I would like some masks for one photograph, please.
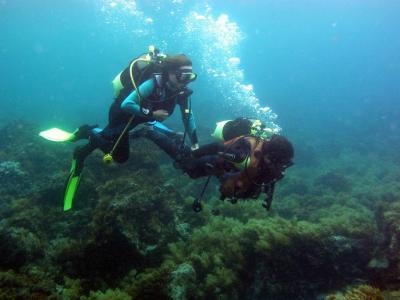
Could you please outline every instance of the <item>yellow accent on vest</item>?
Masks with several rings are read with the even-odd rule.
[[[251,157],[249,155],[245,160],[239,163],[234,163],[234,165],[238,170],[242,171],[246,169],[246,167],[250,165],[251,161]]]
[[[232,120],[224,120],[226,121],[221,121],[216,123],[216,127],[213,133],[213,134],[210,135],[218,141],[224,141],[223,133],[223,129],[226,123]]]

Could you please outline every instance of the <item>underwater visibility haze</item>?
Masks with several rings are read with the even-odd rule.
[[[242,0],[233,1],[145,0],[0,0],[0,225],[0,299],[342,299],[400,299],[400,35],[400,1]],[[123,163],[104,164],[104,153],[96,150],[80,165],[74,151],[76,145],[85,145],[83,141],[57,143],[41,138],[38,133],[54,127],[73,132],[83,124],[107,127],[109,110],[115,98],[112,82],[135,58],[148,53],[151,44],[167,55],[185,54],[191,61],[196,80],[187,84],[193,92],[190,103],[179,112],[179,107],[163,124],[187,138],[188,146],[176,141],[179,150],[193,148],[196,141],[188,124],[195,124],[199,147],[210,143],[217,122],[239,118],[259,120],[268,128],[268,133],[284,136],[293,145],[294,158],[284,162],[283,175],[262,191],[274,198],[270,211],[265,210],[265,195],[252,194],[241,197],[221,197],[226,191],[219,176],[193,176],[182,166],[181,153],[173,160],[148,139],[155,131],[144,126],[140,134],[127,145],[129,160]],[[244,160],[244,172],[235,161],[232,167],[248,177],[248,161],[258,161],[258,140]],[[80,188],[67,197],[63,189],[76,185]],[[202,210],[196,213],[192,207],[201,195]],[[125,143],[120,130],[112,142]],[[63,206],[63,198],[70,197],[72,208]],[[82,177],[71,171],[82,166]],[[222,155],[231,149],[227,140]],[[84,138],[94,139],[92,130]],[[148,112],[140,105],[142,117]],[[178,140],[183,136],[167,134]]]

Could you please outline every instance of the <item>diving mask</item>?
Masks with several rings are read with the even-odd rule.
[[[178,70],[175,74],[176,77],[178,82],[181,83],[185,83],[183,84],[189,83],[193,81],[197,78],[197,74],[193,72],[185,70]]]

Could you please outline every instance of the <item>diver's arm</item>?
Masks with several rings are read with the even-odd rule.
[[[196,126],[194,117],[193,112],[190,106],[190,101],[191,101],[189,97],[187,97],[178,102],[181,110],[182,118],[185,128],[185,129],[189,136],[193,150],[199,148],[198,141],[198,139],[196,131]]]
[[[242,162],[247,157],[248,151],[246,151],[242,148],[233,147],[225,145],[220,142],[214,142],[202,146],[195,150],[191,151],[193,157],[197,158],[208,155],[215,155],[215,154],[220,156],[227,161],[238,163]]]
[[[224,147],[223,152],[219,153],[222,156],[228,161],[235,163],[239,163],[244,161],[250,154],[251,149],[251,145],[247,140],[246,138],[242,136],[242,137],[235,138],[228,141],[224,143]]]
[[[139,96],[136,90],[134,90],[127,96],[121,104],[121,109],[127,112],[136,116],[142,116],[150,117],[152,116],[152,112],[144,109],[141,109],[140,104]],[[141,84],[138,88],[140,93],[141,98],[146,98],[150,96],[153,91],[155,87],[155,84],[153,79],[149,79]],[[145,113],[148,111],[148,114]]]
[[[202,157],[202,156],[218,154],[219,152],[223,152],[224,150],[224,146],[222,143],[218,142],[214,142],[212,143],[206,144],[202,146],[197,149],[192,151],[192,153],[193,157],[198,158]]]

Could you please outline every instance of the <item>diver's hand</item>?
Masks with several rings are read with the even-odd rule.
[[[169,117],[169,115],[167,111],[162,109],[154,111],[153,110],[153,115],[154,119],[161,122],[165,120],[165,119]]]

